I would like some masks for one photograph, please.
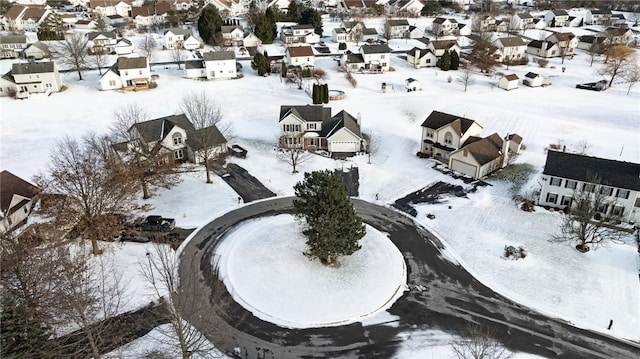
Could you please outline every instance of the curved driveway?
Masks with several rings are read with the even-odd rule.
[[[352,200],[358,213],[366,223],[387,234],[404,256],[408,272],[407,284],[411,287],[387,312],[400,318],[393,323],[363,326],[360,322],[338,327],[305,329],[288,329],[260,320],[232,300],[224,285],[218,280],[211,263],[215,246],[228,230],[248,219],[293,212],[292,197],[281,197],[251,204],[232,211],[216,219],[198,231],[184,247],[181,253],[179,298],[186,308],[183,316],[210,339],[219,349],[243,358],[297,358],[304,357],[391,358],[403,340],[396,335],[423,326],[456,332],[463,332],[469,320],[494,328],[498,336],[509,349],[533,353],[547,357],[574,358],[634,358],[640,350],[639,344],[619,340],[608,336],[577,328],[560,319],[547,317],[498,294],[476,280],[462,267],[446,259],[442,252],[443,247],[438,239],[410,218],[392,209],[356,199]]]

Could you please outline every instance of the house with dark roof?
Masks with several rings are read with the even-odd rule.
[[[99,81],[101,90],[112,90],[121,89],[126,92],[131,91],[137,91],[148,90],[151,82],[150,67],[147,57],[118,57],[116,63],[103,74]]]
[[[506,167],[508,163],[510,143],[509,137],[502,138],[496,133],[483,138],[477,137],[471,137],[467,139],[460,149],[453,151],[449,157],[448,167],[452,170],[476,179],[481,178],[499,169]]]
[[[567,25],[569,18],[569,14],[564,10],[550,10],[545,13],[544,19],[549,26],[554,27],[563,27]]]
[[[231,79],[237,77],[236,57],[234,51],[230,50],[231,51],[223,51],[207,52],[203,54],[203,60],[207,79]]]
[[[27,48],[23,52],[23,57],[26,59],[30,59],[41,60],[44,58],[52,58],[52,53],[49,47],[45,43],[40,41],[36,41],[35,43],[29,44]]]
[[[634,35],[632,30],[628,28],[614,27],[609,27],[601,34],[605,39],[605,45],[614,44],[618,44],[628,46],[632,42]]]
[[[420,152],[427,156],[436,158],[448,163],[450,153],[458,149],[471,137],[479,137],[483,128],[480,124],[473,120],[433,110],[421,125],[422,129],[421,146]]]
[[[45,61],[43,62],[34,62],[16,63],[12,64],[12,69],[2,77],[0,89],[0,96],[6,96],[15,94],[19,98],[26,98],[33,94],[44,93],[49,94],[54,92],[58,92],[62,89],[63,85],[56,63],[52,61]]]
[[[288,46],[285,51],[285,56],[283,60],[288,66],[313,67],[315,62],[315,56],[313,50],[311,46]]]
[[[144,5],[137,7],[132,7],[131,12],[131,16],[137,28],[144,28],[156,26],[162,26],[165,24],[168,13],[171,9],[171,4],[167,2],[157,2],[151,5]]]
[[[612,14],[611,10],[599,9],[587,9],[585,16],[585,23],[592,25],[599,25],[608,24],[611,18]]]
[[[590,51],[594,51],[598,53],[604,51],[605,45],[605,37],[597,35],[583,35],[578,37],[578,43],[577,48],[584,50]]]
[[[534,20],[533,16],[528,12],[520,12],[522,13],[517,13],[513,16],[512,20],[516,29],[523,30],[532,29],[534,26],[533,20]]]
[[[360,116],[354,117],[344,110],[331,117],[331,108],[320,105],[309,105],[299,106],[283,105],[280,109],[279,122],[280,132],[279,147],[284,148],[304,149],[311,151],[321,150],[326,151],[331,155],[354,154],[365,150],[365,139],[361,132],[361,123]]]
[[[571,205],[575,190],[579,190],[592,192],[596,190],[605,196],[605,204],[598,210],[604,215],[620,215],[623,221],[637,223],[640,219],[640,164],[607,159],[559,151],[549,151],[547,157],[541,179],[541,187],[538,205],[559,208],[564,208]]]
[[[546,41],[556,44],[560,50],[559,56],[570,56],[575,54],[575,50],[578,44],[578,39],[576,35],[571,32],[555,32],[546,38]]]
[[[436,66],[437,58],[433,52],[429,49],[423,49],[416,47],[406,52],[407,57],[407,61],[415,68],[432,67]]]
[[[561,55],[561,50],[557,43],[547,41],[533,40],[528,43],[526,53],[530,54],[545,58],[553,57],[557,57]]]
[[[458,22],[452,18],[436,17],[432,23],[431,29],[431,33],[437,36],[452,35],[457,33],[458,27]]]
[[[410,25],[406,19],[388,19],[385,25],[385,29],[386,35],[388,39],[404,39],[408,38],[409,30]]]
[[[381,45],[362,45],[360,48],[360,53],[352,53],[350,50],[345,52],[340,59],[340,67],[346,71],[353,72],[357,71],[367,73],[377,73],[389,71],[391,50],[386,44]]]
[[[8,232],[25,223],[33,208],[34,204],[34,197],[40,191],[37,187],[8,171],[4,170],[0,173],[0,235]]]
[[[130,141],[114,145],[114,148],[127,151],[137,151],[141,155],[145,157],[163,158],[172,163],[190,162],[201,163],[205,157],[205,151],[209,151],[207,158],[214,158],[226,153],[226,139],[215,125],[197,130],[185,114],[178,114],[136,123],[128,129]]]
[[[359,21],[343,21],[342,25],[334,30],[334,42],[356,42],[372,40],[377,40],[379,36],[378,31],[374,28],[368,28],[363,22]]]
[[[6,31],[31,31],[35,32],[38,31],[39,27],[52,12],[49,8],[45,6],[29,5],[13,4],[5,14],[0,19],[2,23],[2,29]]]
[[[313,25],[305,24],[303,25],[298,25],[282,26],[280,32],[280,39],[283,43],[287,45],[294,44],[315,44],[320,42],[320,35],[316,34]]]
[[[453,39],[447,39],[443,40],[432,40],[428,42],[427,47],[429,49],[434,53],[438,59],[444,55],[445,51],[450,51],[448,52],[455,51],[459,56],[461,50],[457,40]]]
[[[26,35],[0,35],[0,58],[18,58],[22,53],[22,51],[28,47]]]
[[[175,48],[190,50],[198,49],[201,45],[200,41],[193,36],[191,29],[171,28],[164,31],[164,45],[166,49],[177,49]]]
[[[493,41],[493,45],[498,48],[501,52],[503,56],[502,61],[517,61],[521,60],[525,56],[527,45],[520,36],[514,36],[508,37],[499,38]]]

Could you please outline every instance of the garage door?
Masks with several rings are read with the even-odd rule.
[[[471,177],[475,177],[476,173],[476,166],[453,159],[452,161],[452,165],[451,169],[460,173],[467,175]]]
[[[334,141],[329,144],[328,149],[331,152],[344,152],[348,153],[357,152],[359,151],[359,145],[358,143],[350,142],[346,142]]]

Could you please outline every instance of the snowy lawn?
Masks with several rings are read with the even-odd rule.
[[[259,318],[285,327],[302,328],[344,325],[363,320],[389,308],[406,290],[406,267],[401,253],[386,236],[370,226],[366,227],[367,234],[360,240],[361,249],[352,255],[339,258],[340,266],[325,266],[318,259],[310,260],[304,254],[306,247],[301,224],[291,215],[280,215],[248,221],[226,235],[216,250],[216,261],[225,284],[235,300]]]

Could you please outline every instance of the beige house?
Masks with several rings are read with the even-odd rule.
[[[506,167],[508,163],[510,139],[506,138],[504,139],[495,133],[485,138],[473,137],[469,138],[460,149],[452,152],[449,157],[448,167],[452,170],[466,175],[476,179],[484,177],[494,171]]]
[[[434,53],[429,49],[422,49],[415,47],[406,53],[407,57],[407,61],[415,68],[432,67],[436,66],[437,59]]]
[[[509,74],[504,76],[500,79],[498,83],[498,87],[503,89],[506,90],[510,90],[518,88],[519,77],[517,75],[513,74]]]
[[[452,152],[460,148],[467,139],[481,134],[483,127],[473,120],[441,112],[437,111],[433,111],[422,124],[421,148],[420,152],[428,156],[448,162],[449,156]]]
[[[112,90],[121,89],[126,92],[131,91],[141,91],[150,89],[151,77],[149,63],[147,57],[119,57],[114,65],[103,74],[99,81],[101,90]]]
[[[313,50],[310,46],[288,46],[285,52],[285,56],[283,61],[290,66],[313,67],[315,62],[315,56]]]
[[[0,234],[3,234],[25,223],[33,208],[34,204],[33,198],[39,190],[37,187],[8,171],[5,170],[0,173]]]
[[[577,48],[579,40],[572,32],[556,32],[546,38],[546,40],[557,45],[560,50],[559,56],[570,56],[575,54],[575,49]]]

